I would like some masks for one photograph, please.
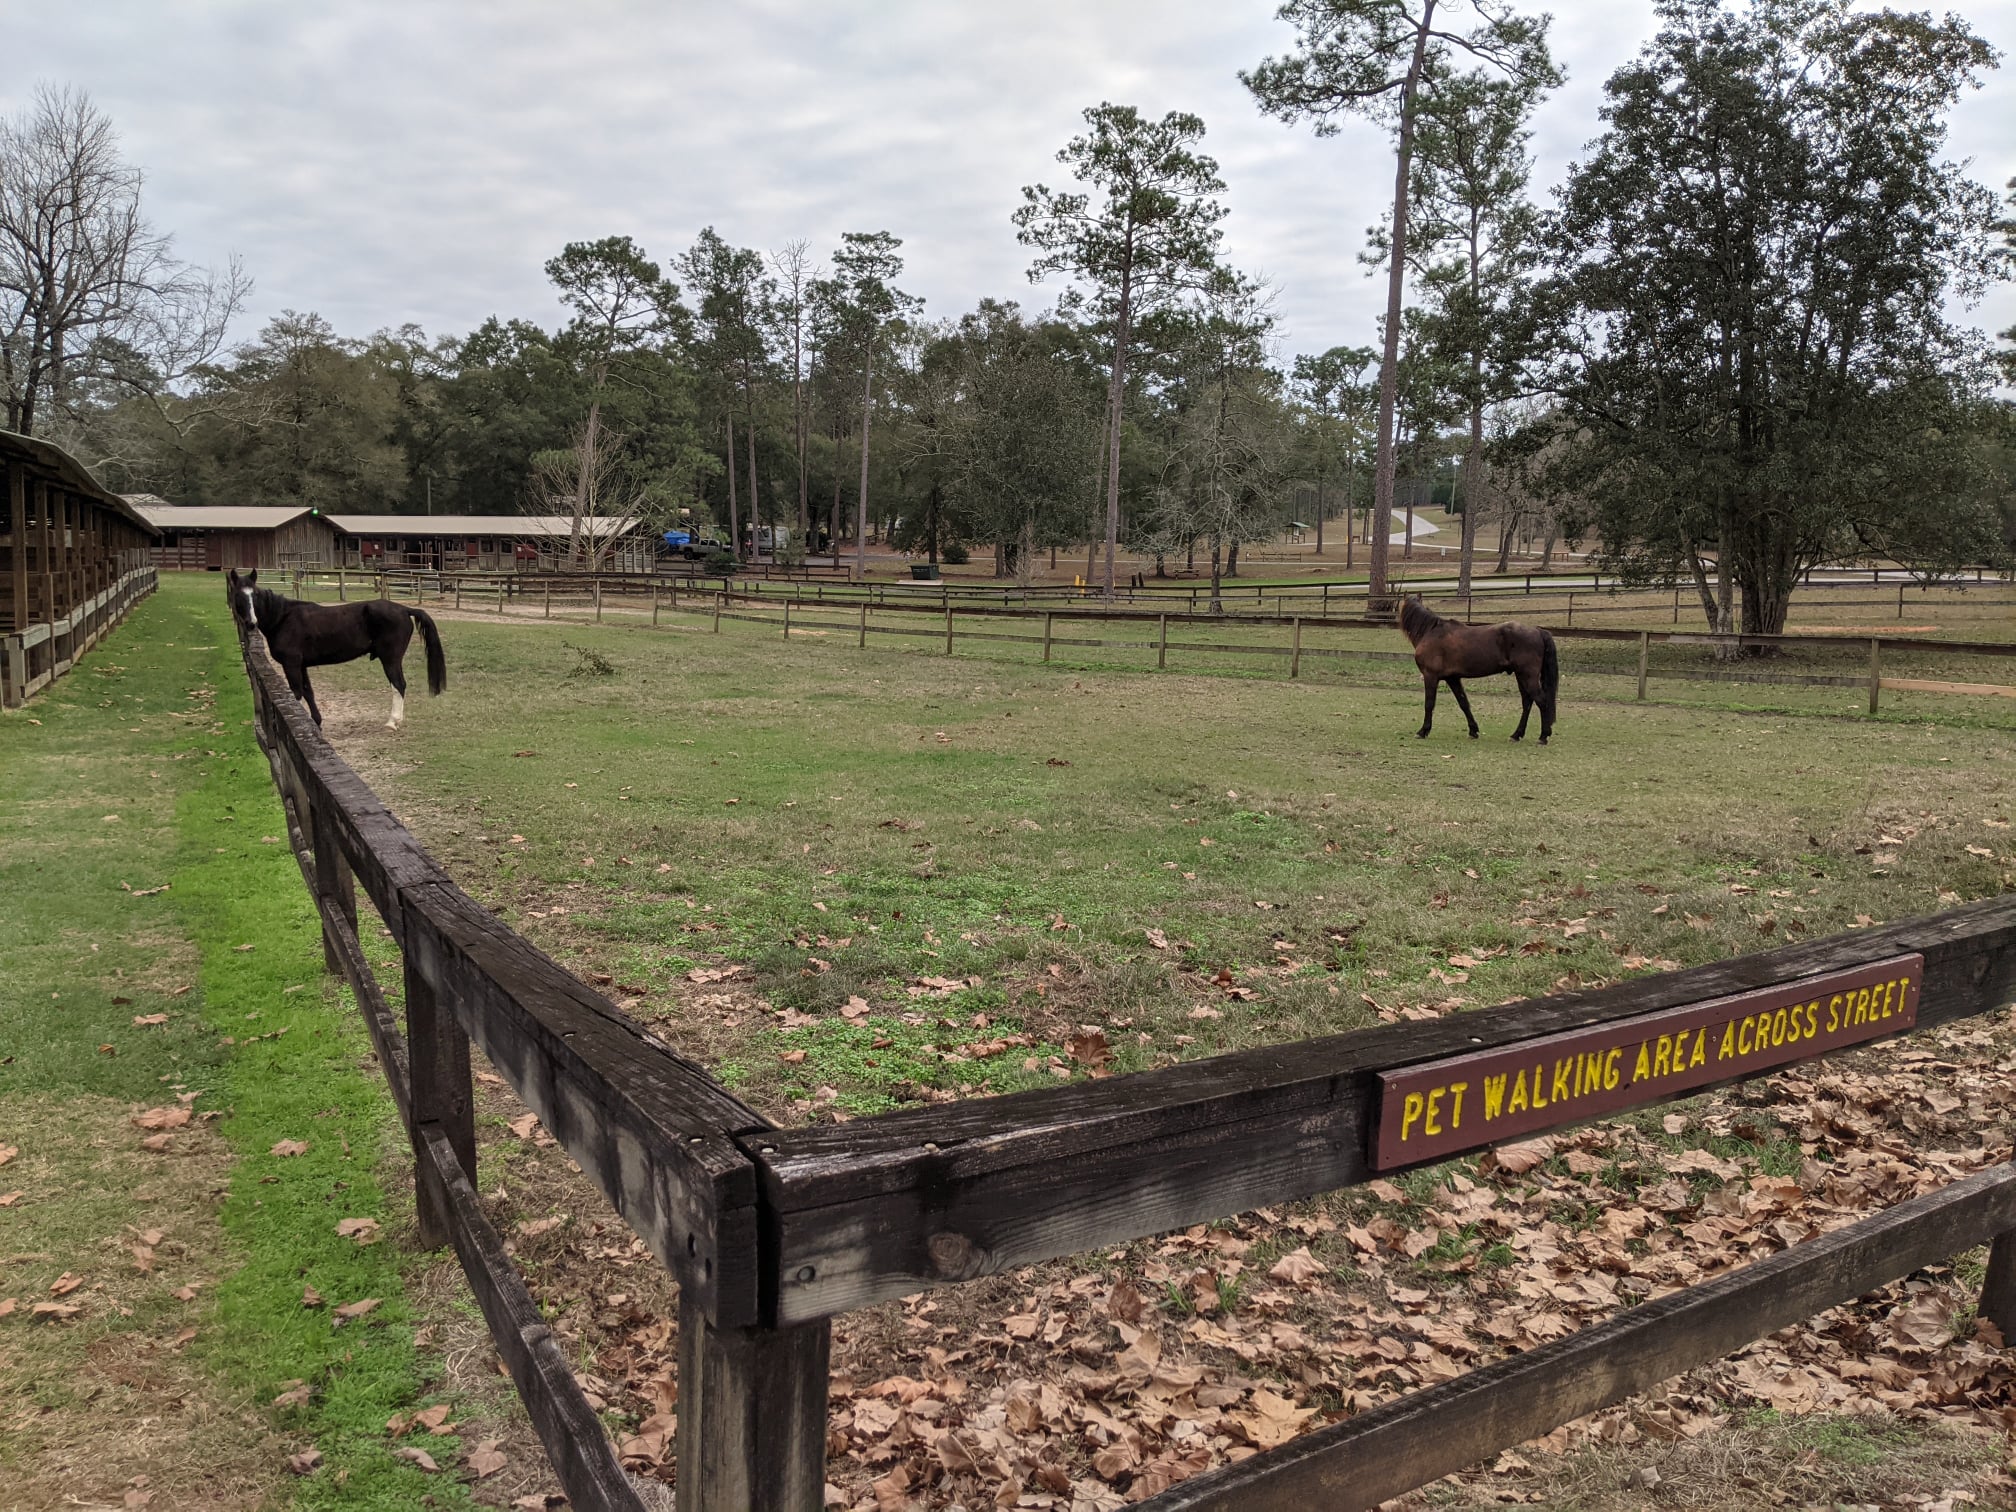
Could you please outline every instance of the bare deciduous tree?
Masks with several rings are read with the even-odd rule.
[[[159,400],[217,354],[250,286],[235,260],[219,273],[186,264],[174,255],[171,237],[151,227],[141,210],[142,173],[123,159],[111,120],[79,89],[43,85],[23,112],[0,120],[0,395],[6,428],[29,435],[68,415],[77,396],[115,391]]]

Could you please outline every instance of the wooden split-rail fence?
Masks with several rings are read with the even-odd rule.
[[[476,1045],[679,1282],[677,1473],[680,1512],[818,1512],[824,1499],[830,1319],[851,1309],[1366,1182],[1374,1173],[1441,1161],[1405,1157],[1406,1131],[1436,1125],[1436,1096],[1404,1104],[1399,1162],[1381,1155],[1401,1083],[1498,1053],[1633,1036],[1777,1001],[1906,968],[1912,1016],[1869,1023],[1863,1042],[1999,1010],[2016,994],[2016,897],[1568,995],[1208,1058],[1152,1071],[818,1127],[777,1128],[692,1062],[504,926],[448,876],[335,752],[286,688],[256,630],[244,642],[259,734],[284,803],[290,841],[321,916],[327,962],[354,990],[415,1152],[420,1242],[453,1245],[562,1487],[582,1512],[641,1508],[639,1497],[478,1198],[470,1048]],[[1140,1504],[1153,1512],[1368,1508],[1937,1262],[1990,1243],[1979,1313],[2016,1338],[2016,1167],[2004,1163],[1765,1259],[1180,1484]],[[404,1015],[394,1015],[357,941],[357,888],[362,888],[403,955]],[[1748,1079],[1807,1056],[1794,1052],[1644,1096],[1640,1105]]]

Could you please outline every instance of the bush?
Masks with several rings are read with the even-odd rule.
[[[704,559],[703,565],[709,575],[729,575],[739,569],[739,559],[730,552],[723,550],[711,554]]]
[[[966,565],[970,560],[970,552],[966,546],[956,543],[950,543],[943,547],[940,554],[943,562],[948,565]]]

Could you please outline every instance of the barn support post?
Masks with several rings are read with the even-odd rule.
[[[679,1326],[679,1409],[674,1453],[679,1482],[679,1512],[820,1512],[824,1499],[828,1396],[830,1388],[830,1323],[826,1320],[778,1329],[716,1327],[706,1313],[681,1296]]]
[[[448,1197],[435,1175],[424,1146],[430,1128],[446,1136],[473,1188],[477,1177],[469,1039],[450,1008],[440,1001],[428,969],[431,963],[419,958],[426,948],[420,929],[410,929],[405,944],[405,1008],[410,1064],[410,1133],[416,1152],[416,1211],[421,1247],[435,1250],[452,1242]]]
[[[1647,686],[1649,655],[1649,631],[1641,631],[1638,657],[1636,699],[1643,702],[1647,695]]]

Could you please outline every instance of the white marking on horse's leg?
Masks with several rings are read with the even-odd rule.
[[[404,695],[395,689],[393,699],[391,714],[386,728],[395,730],[401,727],[404,717]]]

